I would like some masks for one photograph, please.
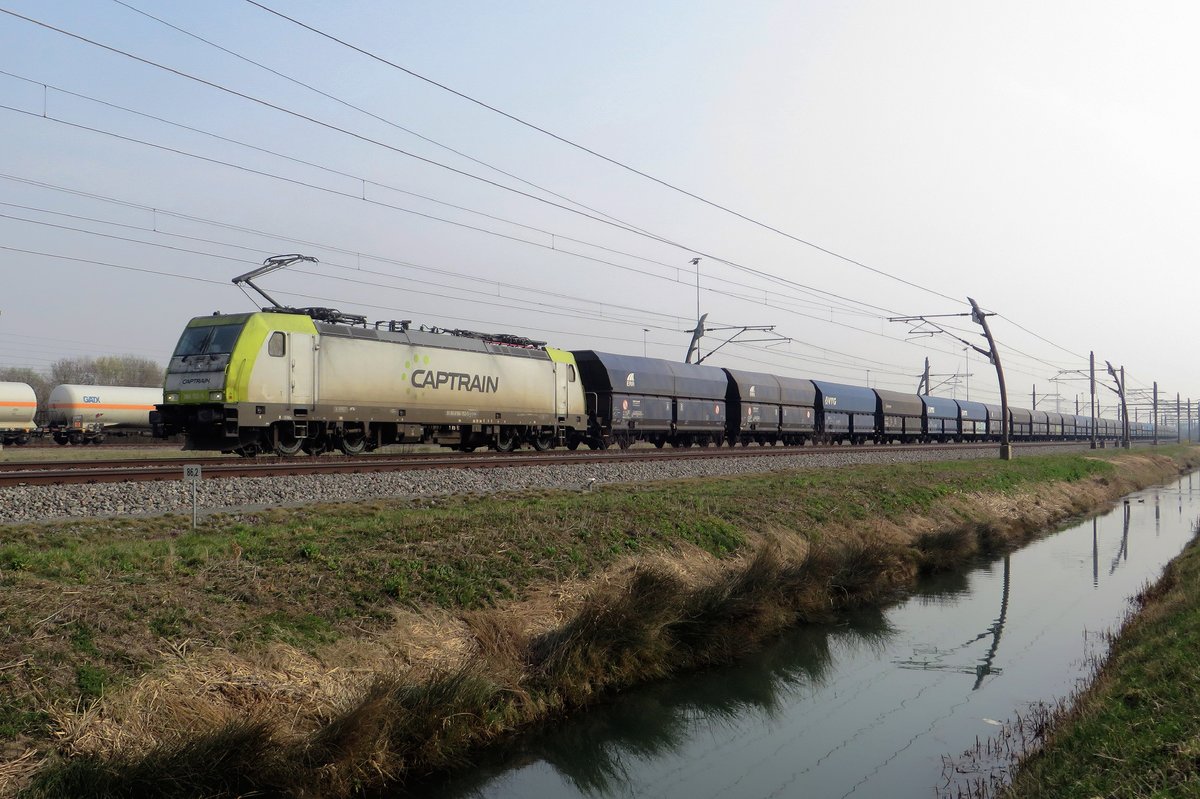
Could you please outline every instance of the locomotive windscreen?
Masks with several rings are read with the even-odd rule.
[[[213,325],[185,328],[172,357],[231,353],[244,325],[244,321],[235,324]]]

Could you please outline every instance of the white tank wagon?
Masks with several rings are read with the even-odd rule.
[[[185,434],[185,449],[211,449],[250,455],[269,450],[287,456],[302,450],[314,455],[336,446],[349,455],[388,444],[426,442],[467,451],[483,446],[506,452],[525,442],[541,450],[566,441],[573,431],[587,428],[583,393],[572,354],[517,337],[484,335],[467,331],[411,330],[406,323],[385,322],[369,328],[361,317],[348,317],[322,309],[304,309],[323,312],[315,320],[306,313],[268,312],[195,318],[186,327],[169,365],[157,431],[159,435]]]
[[[26,445],[37,426],[34,420],[37,409],[37,401],[34,389],[27,384],[16,382],[0,382],[0,445]]]
[[[151,431],[151,414],[162,399],[163,391],[162,387],[138,387],[65,384],[53,388],[47,403],[48,429],[57,444],[101,444],[107,431]]]

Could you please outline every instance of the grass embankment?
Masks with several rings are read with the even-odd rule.
[[[1050,734],[1042,749],[1023,762],[1007,795],[1027,799],[1049,798],[1140,797],[1200,797],[1200,546],[1195,541],[1165,571],[1160,580],[1137,597],[1138,611],[1113,638],[1113,647],[1093,684],[1059,718],[1052,720]]]
[[[248,517],[214,518],[194,534],[180,518],[96,521],[6,528],[0,553],[0,740],[8,739],[0,781],[25,784],[27,796],[233,796],[245,794],[335,796],[452,767],[469,750],[634,683],[733,658],[798,621],[826,618],[839,607],[880,602],[911,583],[918,572],[957,565],[980,549],[1011,547],[1052,524],[1200,463],[1197,449],[1165,448],[1145,453],[804,470],[764,476],[609,487],[592,492],[541,492],[505,498],[474,497],[273,511]]]

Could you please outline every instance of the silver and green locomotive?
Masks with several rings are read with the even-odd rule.
[[[188,323],[171,358],[157,421],[160,435],[183,434],[186,449],[230,451],[249,456],[264,452],[317,454],[334,448],[350,455],[396,443],[433,443],[464,451],[485,447],[508,452],[525,442],[540,450],[559,444],[576,444],[587,425],[583,395],[573,355],[526,339],[461,331],[410,329],[408,322],[389,322],[368,326],[364,320],[326,309],[275,309],[252,313],[197,317]]]

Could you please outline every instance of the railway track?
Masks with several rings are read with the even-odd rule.
[[[423,470],[428,469],[484,469],[488,468],[715,458],[773,457],[801,454],[810,455],[879,451],[886,452],[995,449],[998,444],[982,443],[839,446],[655,449],[632,448],[627,450],[575,451],[558,450],[547,452],[523,451],[512,453],[428,453],[397,455],[335,456],[248,459],[228,457],[204,457],[77,461],[9,462],[0,464],[0,488],[27,485],[58,485],[181,480],[186,466],[200,465],[204,479]],[[1029,442],[1018,445],[1020,450],[1069,445],[1073,442]],[[1088,448],[1088,442],[1076,442],[1080,448]]]

